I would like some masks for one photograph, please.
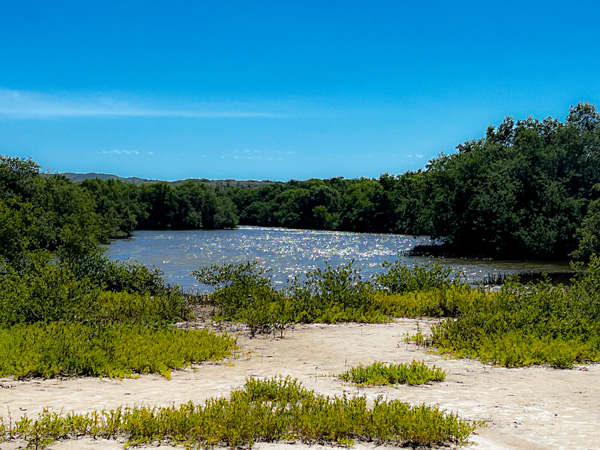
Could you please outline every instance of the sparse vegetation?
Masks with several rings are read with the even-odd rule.
[[[420,405],[414,406],[396,400],[388,401],[378,398],[372,407],[367,406],[367,398],[360,396],[327,397],[306,389],[295,379],[278,377],[264,380],[248,379],[244,387],[233,391],[229,399],[209,399],[202,405],[190,403],[165,408],[151,407],[118,408],[114,410],[95,412],[83,415],[75,414],[60,415],[46,411],[35,420],[24,416],[13,424],[0,422],[0,435],[14,439],[25,439],[32,445],[48,444],[53,441],[78,436],[113,439],[118,437],[127,439],[128,446],[162,442],[184,445],[188,448],[204,448],[218,446],[227,446],[233,448],[250,448],[257,442],[298,441],[310,444],[324,444],[329,443],[347,446],[359,441],[414,447],[448,445],[463,445],[478,424],[473,424],[433,406]]]
[[[316,271],[301,280],[294,280],[287,289],[278,292],[270,283],[270,278],[253,263],[243,266],[244,276],[234,281],[230,278],[240,269],[214,267],[203,269],[199,281],[213,279],[218,288],[213,295],[216,299],[225,298],[227,308],[232,306],[231,298],[236,300],[235,307],[220,315],[221,319],[246,321],[254,332],[273,332],[276,323],[280,334],[288,324],[303,322],[382,322],[395,317],[438,317],[446,319],[432,327],[432,335],[420,334],[414,338],[419,343],[456,356],[477,358],[497,364],[512,366],[547,364],[559,368],[566,368],[578,363],[600,360],[600,286],[600,261],[594,256],[586,270],[573,279],[570,286],[554,285],[550,281],[524,285],[515,281],[508,283],[499,292],[490,292],[484,288],[474,289],[463,283],[442,277],[443,271],[435,266],[408,271],[396,271],[378,276],[375,282],[364,281],[351,265]],[[381,280],[390,280],[402,287],[381,289]],[[225,274],[228,282],[219,288]],[[413,286],[409,292],[405,285]]]

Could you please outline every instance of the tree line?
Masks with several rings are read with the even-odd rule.
[[[505,258],[565,259],[571,257],[586,258],[600,249],[600,116],[593,105],[581,103],[571,109],[564,123],[550,117],[542,120],[530,118],[517,121],[508,116],[498,127],[489,126],[484,137],[458,145],[457,152],[432,159],[423,170],[410,171],[400,175],[383,174],[377,179],[364,178],[351,180],[338,178],[268,185],[255,189],[230,189],[227,193],[237,206],[241,223],[254,225],[427,235],[444,240],[448,249],[455,253],[484,255]]]
[[[168,229],[233,228],[238,224],[235,205],[224,193],[202,183],[187,182],[174,187],[164,183],[139,186],[115,180],[90,179],[78,184],[61,175],[41,176],[39,165],[32,160],[0,155],[0,261],[16,262],[31,250],[48,250],[59,254],[78,255],[94,253],[97,245],[108,243],[108,238],[128,237],[137,229]]]
[[[564,122],[551,118],[518,120],[508,117],[497,127],[489,126],[484,137],[459,144],[456,152],[435,157],[421,170],[396,175],[384,174],[377,179],[315,179],[282,183],[266,183],[258,187],[214,187],[198,181],[185,181],[180,184],[156,183],[137,185],[116,180],[89,179],[76,184],[61,175],[41,176],[36,162],[5,156],[0,157],[0,236],[3,253],[15,252],[22,241],[11,239],[10,235],[22,233],[43,248],[55,249],[66,246],[83,247],[104,242],[109,238],[130,236],[136,229],[170,229],[233,228],[238,224],[297,228],[427,235],[444,240],[446,248],[453,253],[482,255],[503,258],[582,259],[600,251],[600,115],[592,104],[581,103],[571,108]]]

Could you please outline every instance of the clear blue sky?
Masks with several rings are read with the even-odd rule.
[[[584,100],[596,104],[600,97],[600,36],[597,25],[600,9],[597,2],[506,1],[502,2],[460,1],[260,1],[19,1],[3,1],[0,10],[0,154],[32,158],[44,167],[56,172],[96,172],[171,180],[191,177],[282,180],[335,177],[376,177],[385,172],[396,174],[424,167],[427,161],[441,152],[452,153],[458,143],[483,136],[488,125],[498,125],[507,114],[517,118],[554,116],[564,120],[570,106]]]

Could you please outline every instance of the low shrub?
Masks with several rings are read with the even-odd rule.
[[[572,281],[571,286],[554,286],[549,281],[525,285],[515,282],[508,283],[497,293],[482,292],[471,308],[463,309],[456,319],[446,320],[432,327],[432,335],[425,338],[417,336],[424,344],[436,346],[440,352],[451,353],[460,357],[469,357],[510,367],[547,364],[557,368],[568,368],[577,363],[600,361],[600,273],[600,261],[593,257],[588,268]]]
[[[323,270],[319,268],[307,273],[304,277],[294,277],[286,291],[287,295],[291,298],[299,312],[303,312],[311,321],[318,320],[329,308],[337,307],[342,310],[368,310],[375,290],[373,284],[368,281],[363,280],[359,270],[353,267],[353,261],[345,265],[334,267],[326,262]]]
[[[186,320],[190,318],[192,314],[187,299],[181,294],[177,292],[167,292],[161,295],[153,296],[147,293],[135,293],[102,291],[97,295],[93,310],[88,317],[80,320],[91,323],[117,323],[134,322],[139,325],[148,325],[152,326]]]
[[[398,293],[378,292],[372,300],[373,308],[389,317],[454,317],[476,308],[479,303],[494,295],[480,290],[471,289],[468,285],[452,285],[444,288],[433,288],[429,290]]]
[[[423,405],[414,406],[398,401],[386,401],[379,397],[370,409],[364,396],[327,397],[306,389],[296,380],[288,378],[275,378],[264,380],[249,379],[243,388],[233,391],[229,399],[209,399],[202,406],[191,403],[164,408],[152,407],[119,408],[109,411],[95,412],[83,415],[75,414],[61,415],[45,411],[35,421],[24,416],[14,424],[0,424],[6,437],[14,439],[26,439],[31,444],[78,436],[90,436],[104,438],[122,437],[128,440],[128,445],[146,444],[158,441],[184,445],[188,448],[204,448],[218,446],[251,448],[256,442],[299,441],[310,444],[327,443],[350,445],[356,441],[365,441],[383,444],[413,446],[464,445],[476,426],[436,407]]]
[[[171,323],[175,321],[188,319],[191,315],[191,310],[185,297],[174,289],[166,287],[161,289],[149,282],[154,287],[147,285],[145,271],[134,266],[121,267],[121,273],[138,274],[142,282],[123,282],[116,291],[117,287],[114,283],[111,289],[91,277],[79,277],[72,266],[57,260],[52,260],[49,254],[39,254],[30,258],[27,270],[20,270],[8,265],[0,266],[0,327],[7,327],[22,323],[65,321],[91,323],[123,322],[134,320],[141,324]]]
[[[183,330],[165,327],[155,328],[132,324],[113,324],[100,327],[78,323],[55,322],[49,323],[20,324],[0,330],[0,377],[12,376],[18,379],[33,377],[51,378],[61,376],[92,376],[127,377],[137,373],[159,373],[168,378],[172,369],[180,368],[204,361],[221,359],[229,355],[235,347],[235,340],[227,335],[217,336],[205,330]]]
[[[384,322],[389,318],[372,308],[374,288],[370,282],[362,280],[359,271],[353,268],[351,263],[345,266],[337,267],[326,265],[325,269],[318,269],[301,278],[295,278],[285,290],[277,290],[272,283],[270,274],[259,266],[257,262],[248,262],[237,265],[213,266],[200,268],[193,273],[199,282],[217,287],[211,295],[211,302],[220,307],[215,318],[223,320],[240,321],[246,323],[252,336],[263,333],[278,333],[282,335],[286,327],[293,323],[332,323],[353,321],[358,322]]]
[[[220,266],[216,265],[203,267],[192,273],[200,283],[217,287],[211,295],[211,300],[219,309],[216,319],[244,322],[248,326],[251,336],[276,332],[282,335],[285,329],[293,320],[290,303],[283,293],[275,289],[271,281],[272,276],[255,261],[249,261],[238,265],[231,264]]]
[[[433,264],[422,266],[417,265],[410,267],[403,264],[401,260],[396,260],[394,263],[384,262],[381,267],[388,270],[375,276],[375,281],[379,286],[388,291],[394,293],[416,292],[449,287],[464,284],[458,279],[450,279],[451,268],[443,266],[439,264]]]
[[[388,385],[401,384],[408,384],[413,385],[424,384],[431,381],[443,381],[446,375],[444,371],[434,366],[431,368],[422,362],[414,361],[412,363],[392,364],[387,365],[377,361],[372,364],[367,366],[359,365],[340,375],[339,378],[345,381],[349,381],[362,386]]]

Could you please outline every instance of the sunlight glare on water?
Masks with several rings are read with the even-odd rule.
[[[282,285],[290,278],[325,266],[326,262],[334,266],[343,265],[353,261],[356,268],[360,268],[363,276],[368,277],[380,271],[381,264],[385,261],[393,262],[400,258],[409,266],[426,264],[437,260],[428,258],[401,256],[405,252],[420,244],[427,244],[432,241],[427,237],[385,234],[376,234],[241,226],[234,230],[154,231],[138,231],[132,239],[114,241],[107,250],[107,255],[112,259],[136,261],[147,266],[162,269],[167,282],[179,285],[186,289],[207,289],[201,285],[189,274],[198,267],[216,264],[220,265],[255,260],[273,273],[275,283]],[[471,280],[481,279],[489,273],[508,273],[520,270],[560,270],[549,264],[548,268],[517,263],[518,269],[508,263],[461,260],[440,260],[444,264],[452,266],[455,273],[462,272]]]

